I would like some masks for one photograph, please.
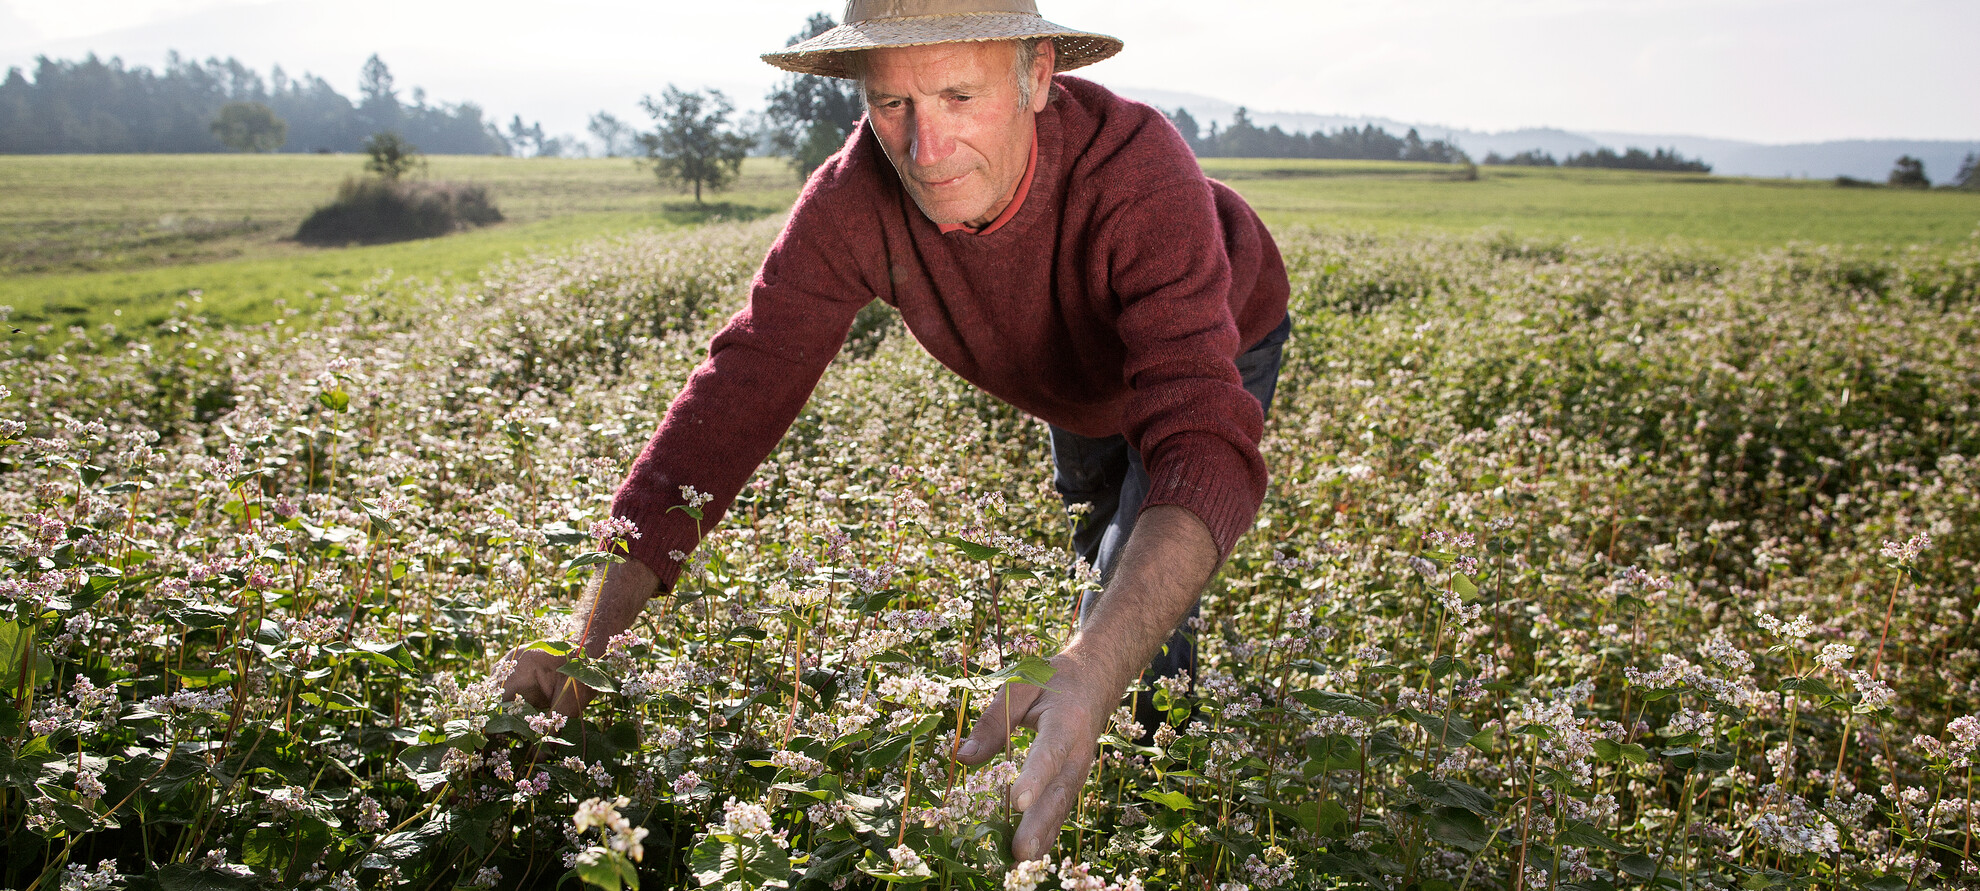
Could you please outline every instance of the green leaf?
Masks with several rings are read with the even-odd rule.
[[[256,827],[248,832],[242,847],[241,862],[260,870],[280,874],[313,864],[333,840],[330,827],[318,819],[306,817],[286,828]]]
[[[790,865],[788,852],[776,845],[763,840],[742,839],[722,834],[711,834],[694,848],[690,864],[698,883],[704,887],[714,887],[744,889],[789,887]]]
[[[377,854],[394,863],[408,863],[418,858],[435,843],[448,837],[457,821],[457,813],[450,811],[440,811],[416,829],[390,834],[379,840],[373,850]]]
[[[310,705],[332,711],[342,711],[365,710],[366,706],[348,695],[332,690],[319,692],[307,692],[300,694],[300,698]]]
[[[1813,677],[1800,678],[1790,677],[1781,682],[1778,688],[1781,693],[1798,692],[1815,697],[1826,697],[1832,699],[1840,699],[1844,698],[1842,694],[1836,691],[1821,680]]]
[[[221,605],[187,605],[167,610],[167,615],[181,624],[194,629],[208,629],[231,624],[237,610],[233,607]]]
[[[592,846],[578,856],[576,870],[580,879],[587,884],[611,891],[619,891],[622,887],[636,890],[639,886],[636,868],[624,854],[599,846]]]
[[[33,646],[33,637],[27,625],[19,622],[0,622],[0,688],[11,692],[20,680],[23,660],[33,656],[27,673],[30,687],[38,686],[41,682],[53,677],[54,667],[49,657]]]
[[[1600,829],[1584,822],[1570,820],[1561,828],[1557,837],[1560,842],[1586,848],[1599,848],[1617,853],[1623,853],[1631,850],[1616,842]]]
[[[593,543],[588,533],[572,527],[569,523],[560,520],[545,525],[538,530],[543,534],[550,545],[558,547],[571,547],[586,546]]]
[[[223,668],[206,668],[202,669],[170,670],[171,674],[181,678],[185,687],[198,688],[228,683],[234,680],[233,672]]]
[[[1454,746],[1464,744],[1478,734],[1477,728],[1464,718],[1457,716],[1444,717],[1426,714],[1412,709],[1404,709],[1403,714],[1428,732],[1431,739],[1441,745]]]
[[[252,879],[216,870],[209,870],[187,864],[169,864],[158,869],[157,879],[163,891],[246,891],[257,888],[261,885]]]
[[[1492,841],[1490,829],[1479,816],[1464,808],[1437,807],[1426,818],[1426,827],[1433,838],[1467,851],[1476,852],[1481,850]]]
[[[1439,779],[1426,772],[1418,772],[1407,779],[1411,787],[1420,795],[1440,804],[1465,810],[1483,817],[1492,817],[1496,812],[1497,800],[1490,794],[1460,781]]]
[[[934,537],[934,540],[949,544],[962,551],[967,558],[973,562],[982,562],[986,561],[1002,552],[1000,548],[968,541],[959,537],[949,536]]]
[[[1325,712],[1363,718],[1378,716],[1382,710],[1380,706],[1367,700],[1350,694],[1316,690],[1299,690],[1292,694],[1294,698],[1311,708]]]
[[[1142,798],[1162,805],[1171,810],[1179,811],[1200,809],[1188,796],[1180,792],[1172,791],[1145,791],[1140,794]]]
[[[979,691],[992,692],[1002,687],[1007,682],[1023,683],[1050,691],[1049,682],[1057,670],[1048,660],[1033,654],[1026,654],[1020,660],[1008,664],[992,674],[981,676],[957,683]]]
[[[1671,760],[1673,765],[1685,770],[1716,771],[1723,771],[1731,768],[1736,762],[1735,756],[1729,752],[1716,752],[1685,747],[1677,747],[1664,750],[1662,755]]]
[[[317,397],[317,402],[325,408],[333,412],[342,413],[347,411],[350,403],[350,395],[340,387],[320,392]]]
[[[1625,759],[1637,763],[1646,763],[1648,754],[1643,746],[1634,743],[1626,744],[1618,743],[1609,739],[1604,738],[1595,740],[1594,748],[1597,759],[1604,762],[1612,762]]]
[[[427,791],[447,782],[447,770],[441,765],[449,747],[443,742],[428,745],[410,746],[401,752],[398,759],[407,769],[415,783],[421,791]]]
[[[546,640],[537,640],[522,647],[521,650],[540,650],[555,656],[567,656],[576,649],[575,645],[566,642]]]
[[[1464,573],[1454,573],[1452,577],[1452,589],[1463,598],[1468,599],[1476,597],[1478,593],[1478,589],[1475,583]]]
[[[415,666],[411,654],[402,640],[388,643],[380,642],[359,642],[355,648],[372,661],[387,667],[395,667],[411,671]]]
[[[1345,837],[1347,829],[1350,825],[1350,816],[1344,808],[1335,801],[1330,800],[1318,807],[1316,832],[1324,837]]]
[[[594,690],[612,692],[617,692],[617,681],[590,662],[574,660],[558,667],[557,671],[578,681]]]
[[[586,568],[602,564],[612,564],[621,562],[624,558],[606,552],[596,551],[587,551],[574,556],[565,562],[562,567],[567,575],[577,575],[582,573]]]

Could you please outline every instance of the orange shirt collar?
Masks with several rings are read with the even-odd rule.
[[[945,234],[959,232],[981,235],[987,235],[996,231],[1014,217],[1023,204],[1034,179],[1038,150],[1037,131],[1034,127],[1031,149],[1025,170],[1009,205],[988,225],[980,230],[974,230],[963,224],[938,224],[939,230]]]

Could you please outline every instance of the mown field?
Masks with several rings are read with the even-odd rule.
[[[141,340],[182,302],[209,318],[245,323],[293,322],[343,293],[383,287],[383,269],[396,281],[471,280],[488,265],[596,237],[722,218],[745,219],[780,213],[796,195],[798,180],[778,159],[748,159],[741,182],[700,208],[626,159],[526,159],[446,156],[431,158],[425,176],[488,184],[507,223],[434,241],[338,249],[309,248],[288,240],[304,217],[363,167],[354,156],[204,156],[0,156],[0,306],[12,306],[13,342],[40,341],[37,330],[112,325]],[[1516,239],[1647,242],[1739,250],[1802,243],[1859,247],[1862,251],[1943,250],[1965,243],[1980,226],[1980,194],[1836,188],[1825,182],[1750,180],[1593,170],[1482,167],[1479,181],[1456,181],[1449,166],[1387,162],[1209,159],[1205,169],[1239,188],[1273,226],[1313,225],[1383,233],[1485,233]]]
[[[1487,225],[1448,232],[1359,218],[1346,225],[1279,225],[1299,320],[1265,442],[1274,490],[1204,601],[1203,674],[1148,747],[1118,726],[1051,863],[1010,863],[1009,758],[971,771],[945,756],[987,691],[1066,638],[1076,587],[1041,427],[944,372],[880,313],[870,319],[673,596],[656,599],[633,634],[569,671],[608,692],[574,725],[496,700],[503,653],[562,635],[572,601],[612,546],[599,535],[609,495],[775,236],[774,220],[619,234],[488,266],[477,278],[394,279],[317,303],[307,333],[176,310],[165,334],[123,345],[101,329],[50,332],[61,356],[0,359],[0,833],[0,888],[515,888],[633,876],[643,887],[1222,888],[1975,888],[1973,766],[1980,757],[1980,240],[1745,246],[1735,238],[1580,238]],[[1390,194],[1450,185],[1405,172]],[[1238,181],[1263,205],[1284,178]]]
[[[749,219],[782,212],[796,196],[796,177],[776,159],[749,159],[736,186],[699,207],[626,159],[528,159],[446,156],[428,158],[425,177],[488,184],[507,222],[443,239],[366,247],[311,248],[289,240],[311,209],[328,201],[341,181],[363,174],[363,159],[347,156],[204,156],[46,156],[0,157],[0,305],[13,306],[12,322],[20,328],[112,325],[144,334],[174,313],[179,302],[210,317],[242,323],[271,322],[314,311],[320,301],[390,281],[474,280],[483,268],[507,258],[568,247],[582,240],[646,228],[690,225],[717,218]]]

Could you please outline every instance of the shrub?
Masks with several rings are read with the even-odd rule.
[[[377,244],[438,236],[466,228],[500,222],[504,217],[492,202],[485,185],[439,182],[408,182],[379,179],[346,179],[334,201],[315,210],[299,227],[295,239],[311,245]]]
[[[1931,183],[1925,172],[1922,160],[1906,155],[1898,159],[1888,177],[1888,185],[1909,188],[1929,188]]]

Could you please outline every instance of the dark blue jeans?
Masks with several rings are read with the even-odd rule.
[[[1110,578],[1137,518],[1151,484],[1139,454],[1119,435],[1102,438],[1085,437],[1052,425],[1049,432],[1055,468],[1054,484],[1068,506],[1087,505],[1086,511],[1074,519],[1073,547],[1077,555],[1095,568],[1103,583]],[[1289,315],[1277,328],[1235,360],[1245,388],[1269,415],[1281,364],[1283,347],[1292,330]],[[1193,605],[1184,621],[1151,664],[1147,678],[1172,677],[1184,670],[1196,675],[1195,649],[1188,625],[1199,613]],[[1101,591],[1094,589],[1082,595],[1081,616],[1095,603]],[[1138,718],[1150,733],[1155,725],[1146,717]],[[1137,712],[1148,707],[1137,696]]]

